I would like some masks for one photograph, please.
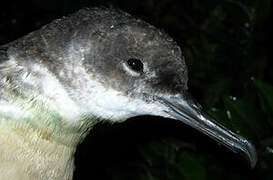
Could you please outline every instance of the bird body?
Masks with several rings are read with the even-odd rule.
[[[121,122],[131,117],[142,115],[152,115],[179,120],[197,129],[233,150],[244,153],[250,161],[253,167],[257,161],[254,147],[247,140],[218,124],[202,112],[201,106],[194,102],[187,92],[187,68],[180,49],[176,43],[168,35],[145,22],[118,10],[103,8],[93,8],[91,9],[83,9],[69,16],[55,21],[15,41],[0,47],[0,179],[72,179],[74,167],[74,155],[77,145],[81,142],[96,123],[105,120],[113,122]]]
[[[52,137],[51,132],[43,132],[46,131],[53,131],[46,124],[41,131],[26,122],[15,122],[9,121],[0,124],[0,142],[1,146],[0,151],[0,179],[12,179],[17,180],[22,179],[27,179],[31,180],[38,179],[72,179],[74,167],[73,156],[76,149],[76,146],[65,144]],[[71,137],[67,138],[63,136],[59,140],[67,139],[74,137],[71,142],[78,138],[78,134],[72,134],[65,134]]]

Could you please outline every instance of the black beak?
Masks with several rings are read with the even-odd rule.
[[[237,153],[242,153],[249,161],[251,167],[254,168],[257,161],[257,157],[255,147],[246,139],[238,134],[234,133],[217,122],[205,113],[202,110],[201,106],[193,100],[190,95],[186,94],[182,96],[160,97],[161,104],[162,103],[169,108],[165,111],[168,115],[177,120],[179,120],[192,127],[200,131],[228,148],[233,151]]]

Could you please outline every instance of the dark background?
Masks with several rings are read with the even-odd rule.
[[[272,49],[270,45],[272,38],[272,0],[266,0],[172,0],[133,0],[129,1],[113,0],[64,0],[60,1],[52,0],[32,0],[26,1],[10,0],[0,6],[0,44],[4,44],[20,37],[56,19],[87,6],[102,6],[119,8],[145,20],[170,34],[182,48],[189,70],[189,83],[190,91],[209,113],[226,126],[251,140],[256,146],[259,158],[258,164],[255,169],[251,169],[245,159],[239,155],[233,153],[193,129],[173,120],[163,119],[156,117],[138,117],[121,124],[112,124],[104,123],[97,125],[87,138],[80,146],[76,154],[76,164],[75,179],[152,180],[177,180],[185,179],[189,180],[216,179],[273,179],[273,89],[272,85],[273,77]],[[237,97],[235,101],[230,97]]]

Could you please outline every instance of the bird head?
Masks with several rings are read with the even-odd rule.
[[[204,112],[201,107],[189,94],[187,85],[188,77],[188,73],[184,58],[180,48],[172,38],[164,32],[147,23],[121,11],[105,9],[94,9],[91,14],[89,10],[84,10],[79,14],[84,14],[85,20],[80,24],[77,32],[69,46],[74,51],[80,52],[76,59],[80,65],[78,76],[86,80],[79,85],[78,77],[76,81],[69,81],[71,89],[74,99],[88,108],[92,114],[113,122],[120,122],[132,117],[142,115],[153,115],[178,120],[202,132],[235,152],[243,153],[249,161],[252,168],[255,166],[257,159],[254,146],[247,140],[243,137],[234,133],[218,123]],[[91,15],[86,18],[86,13]]]

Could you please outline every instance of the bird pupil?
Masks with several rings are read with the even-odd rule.
[[[142,70],[143,72],[143,62],[142,64],[141,60],[133,58],[129,59],[128,58],[127,62],[130,67],[135,71],[141,72]]]

